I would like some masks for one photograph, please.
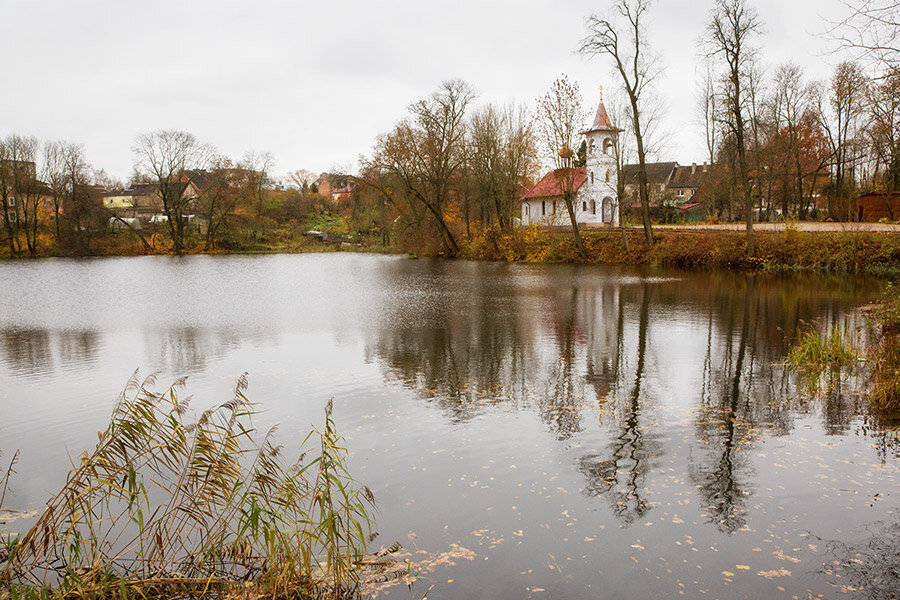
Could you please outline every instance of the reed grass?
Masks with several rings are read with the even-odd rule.
[[[247,375],[238,378],[232,400],[204,412],[193,422],[188,417],[189,398],[180,398],[185,381],[179,380],[161,392],[154,391],[155,376],[141,380],[135,372],[119,398],[110,423],[92,452],[85,452],[71,470],[64,485],[25,535],[8,540],[5,559],[0,564],[0,598],[134,598],[189,597],[346,598],[358,593],[359,574],[371,528],[372,492],[352,479],[346,467],[346,450],[332,420],[332,402],[326,406],[324,429],[311,431],[300,447],[311,449],[290,462],[273,439],[273,430],[261,436],[251,425],[257,407],[246,398]]]
[[[877,338],[869,353],[869,361],[871,366],[872,378],[870,393],[870,400],[874,408],[884,415],[893,418],[900,417],[900,291],[894,285],[888,285],[884,297],[875,312],[874,317],[877,330]]]
[[[845,334],[841,327],[834,325],[829,332],[821,333],[811,326],[801,332],[790,350],[787,361],[791,366],[809,373],[819,374],[826,370],[838,370],[857,361],[858,353],[857,343],[853,337]]]

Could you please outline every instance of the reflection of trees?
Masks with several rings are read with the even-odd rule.
[[[573,287],[569,293],[571,299],[567,302],[560,302],[553,314],[556,345],[555,359],[549,373],[549,383],[545,392],[540,395],[538,405],[542,420],[550,425],[559,440],[567,439],[581,430],[581,400],[583,396],[579,391],[576,381],[575,365],[576,355],[575,324],[578,293],[578,287]]]
[[[53,367],[53,359],[50,344],[50,338],[49,331],[45,329],[19,329],[13,328],[0,331],[0,342],[5,360],[11,365],[14,372],[20,372],[28,374],[37,374],[49,372]]]
[[[77,364],[83,364],[92,361],[96,355],[99,346],[100,338],[98,332],[91,330],[63,330],[58,332],[57,337],[57,342],[60,358],[64,363]]]
[[[688,273],[674,280],[633,277],[564,266],[505,269],[485,264],[415,263],[398,263],[395,275],[409,294],[374,322],[366,348],[369,358],[380,363],[387,377],[397,380],[443,408],[450,419],[458,422],[474,417],[487,405],[506,405],[535,412],[559,441],[590,432],[595,421],[586,417],[586,410],[600,411],[608,438],[578,462],[589,494],[606,496],[624,524],[640,518],[650,509],[642,487],[655,459],[662,451],[651,416],[649,399],[686,392],[659,375],[689,347],[706,346],[696,356],[697,392],[696,426],[697,444],[692,444],[690,472],[711,518],[726,532],[743,527],[753,475],[747,450],[763,428],[778,435],[790,432],[799,405],[794,400],[793,378],[781,364],[799,323],[816,319],[837,319],[859,302],[859,290],[839,280]],[[839,432],[849,424],[857,409],[843,396],[822,406],[828,431]],[[683,345],[651,346],[650,330],[663,339],[672,339],[672,331],[692,337]],[[694,374],[679,375],[680,382]]]
[[[579,459],[579,469],[587,480],[586,493],[590,495],[608,495],[612,505],[613,512],[625,525],[629,525],[641,518],[649,511],[650,505],[644,497],[644,483],[654,457],[659,455],[660,445],[653,434],[647,434],[641,422],[641,385],[644,377],[649,320],[650,290],[648,284],[643,285],[639,322],[637,360],[633,385],[628,400],[621,405],[614,437],[609,446],[608,454],[589,454]],[[623,321],[619,319],[618,328],[623,328]]]
[[[244,335],[231,331],[211,331],[205,328],[195,327],[180,327],[149,334],[145,339],[148,356],[158,357],[152,367],[156,369],[166,369],[174,373],[186,374],[199,372],[205,369],[209,360],[222,355],[228,347],[254,339],[253,335]]]

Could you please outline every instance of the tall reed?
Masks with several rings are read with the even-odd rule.
[[[140,380],[136,372],[129,380],[93,452],[85,452],[69,474],[64,487],[49,502],[31,530],[9,543],[8,556],[0,565],[0,598],[53,596],[87,598],[159,597],[209,595],[265,596],[275,598],[349,597],[358,589],[358,574],[371,525],[372,491],[355,483],[346,468],[346,451],[334,425],[331,402],[326,406],[324,429],[311,431],[300,447],[314,446],[289,463],[273,440],[273,429],[260,437],[251,422],[257,407],[246,398],[247,375],[238,378],[231,401],[203,412],[195,422],[187,418],[190,399],[179,397],[185,381],[179,380],[161,392],[153,391],[155,376]]]

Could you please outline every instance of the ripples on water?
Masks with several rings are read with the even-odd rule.
[[[841,278],[752,276],[663,272],[649,274],[605,268],[449,262],[357,255],[27,260],[0,264],[0,449],[7,457],[18,447],[23,455],[8,503],[11,508],[34,508],[62,483],[69,457],[92,443],[132,370],[161,371],[163,382],[188,373],[196,410],[225,399],[238,373],[250,372],[250,397],[267,407],[258,427],[279,423],[285,443],[296,444],[334,396],[339,427],[351,442],[353,471],[379,496],[379,544],[399,540],[420,559],[444,552],[457,543],[476,555],[426,573],[433,598],[610,597],[760,597],[833,594],[835,576],[818,571],[831,560],[829,539],[849,548],[868,543],[866,526],[897,519],[897,443],[867,418],[851,379],[816,401],[806,399],[781,364],[793,333],[801,322],[855,324],[855,308],[878,292],[877,283]]]

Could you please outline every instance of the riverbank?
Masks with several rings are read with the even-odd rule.
[[[647,245],[640,230],[629,229],[624,233],[618,229],[585,231],[582,235],[587,258],[580,257],[571,234],[544,230],[533,227],[504,233],[491,229],[485,230],[468,241],[460,255],[465,258],[540,263],[580,263],[616,265],[649,265],[696,269],[783,271],[807,271],[883,275],[900,275],[900,235],[862,231],[834,232],[802,231],[790,228],[780,232],[755,232],[757,250],[754,256],[748,256],[745,232],[697,230],[671,230],[655,231],[655,244]]]
[[[458,258],[515,262],[661,266],[701,270],[766,271],[798,271],[900,276],[900,235],[889,231],[852,229],[842,231],[787,227],[781,230],[769,229],[755,232],[757,250],[754,256],[748,256],[745,233],[741,230],[676,227],[655,229],[655,243],[646,245],[641,229],[630,228],[623,233],[620,229],[586,230],[581,233],[587,257],[578,254],[572,234],[564,229],[550,230],[533,226],[504,233],[496,228],[472,228],[469,235],[461,237]],[[341,251],[385,253],[407,253],[418,256],[444,256],[436,247],[410,248],[382,246],[380,238],[359,238],[348,244],[345,238],[320,240],[293,229],[285,229],[207,250],[200,244],[188,249],[187,254],[288,254]],[[136,236],[120,234],[106,238],[92,246],[88,256],[126,256],[169,253],[169,246],[161,234],[150,235],[146,244]],[[34,257],[72,256],[44,246]],[[1,258],[10,258],[7,251]]]

